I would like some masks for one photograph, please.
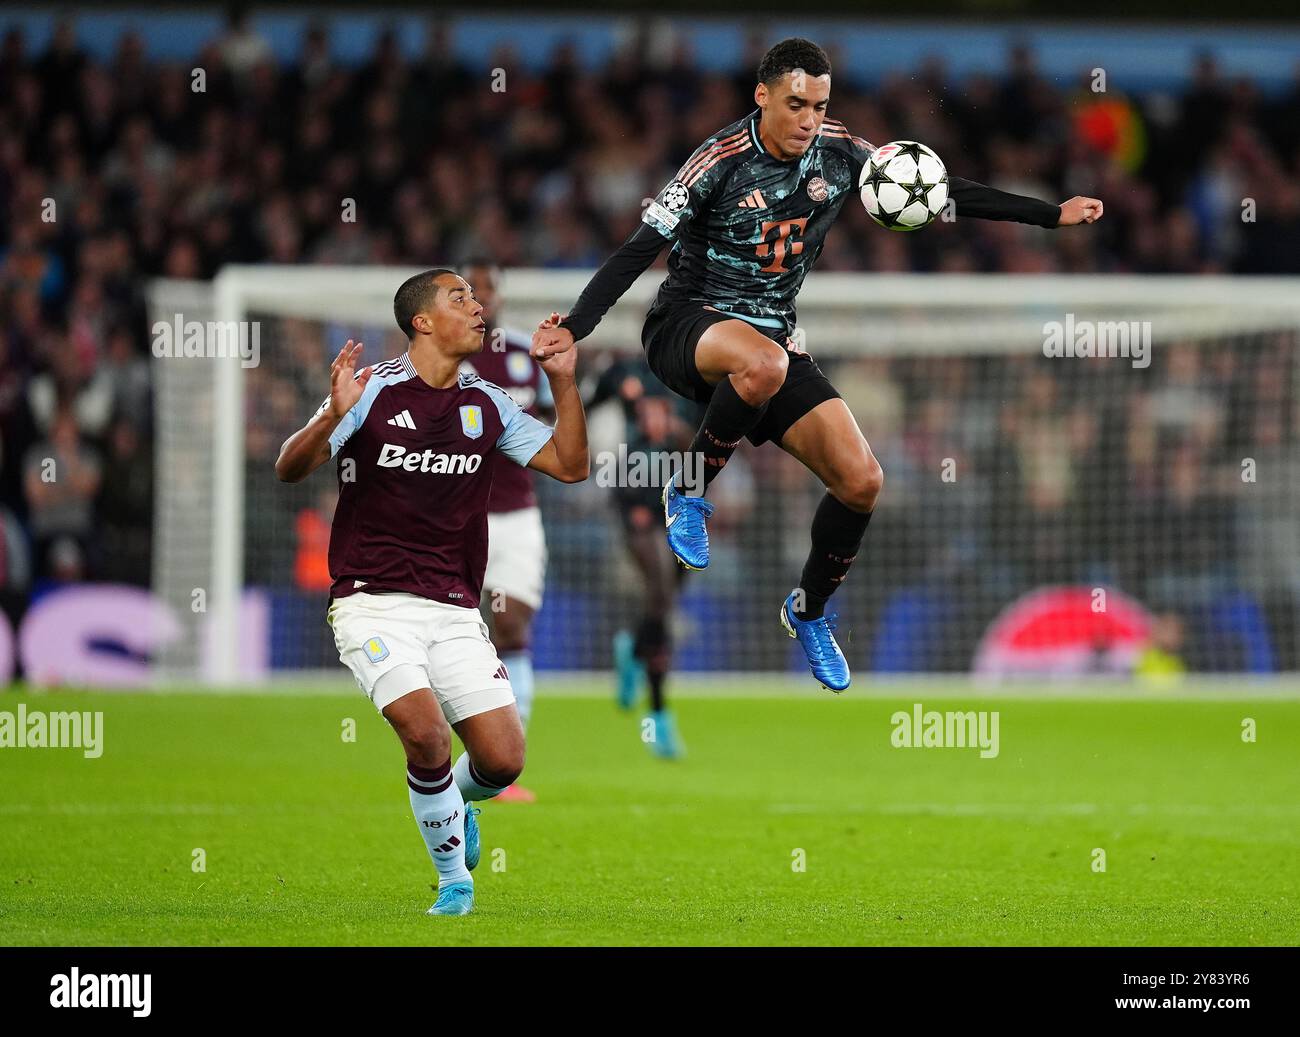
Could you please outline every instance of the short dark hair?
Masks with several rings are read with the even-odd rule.
[[[771,86],[785,74],[800,69],[813,78],[832,73],[830,61],[824,50],[810,40],[800,37],[791,37],[781,41],[767,51],[757,69],[757,81]]]
[[[434,268],[415,275],[405,281],[396,292],[394,299],[394,317],[399,327],[409,338],[413,338],[415,333],[412,323],[414,316],[427,307],[436,296],[437,289],[436,280],[443,275],[459,276],[456,271],[450,268]]]

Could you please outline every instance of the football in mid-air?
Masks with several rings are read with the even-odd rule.
[[[914,231],[929,225],[943,209],[948,199],[948,176],[943,162],[933,150],[920,143],[905,140],[891,142],[878,148],[865,163],[859,177],[860,196],[867,213],[880,225],[895,231]]]

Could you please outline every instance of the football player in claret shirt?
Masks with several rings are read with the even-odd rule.
[[[531,648],[532,621],[543,600],[547,554],[544,528],[530,472],[497,455],[488,510],[489,545],[483,590],[487,599],[490,635],[511,677],[521,723],[526,732],[532,711],[534,684]],[[461,368],[503,388],[527,414],[546,420],[553,407],[549,384],[537,361],[530,356],[530,335],[498,325],[498,313],[502,305],[500,270],[491,260],[477,257],[465,260],[462,269],[483,308],[483,318],[487,326],[484,349],[462,362]],[[534,792],[514,783],[500,794],[499,801],[534,802]]]
[[[815,679],[836,693],[849,686],[850,672],[824,607],[857,556],[883,483],[883,473],[852,413],[795,335],[795,298],[842,204],[856,194],[859,175],[875,148],[826,115],[831,89],[831,63],[820,47],[804,38],[790,38],[775,45],[760,62],[754,96],[757,109],[709,137],[644,211],[639,227],[597,273],[566,316],[553,315],[534,332],[533,355],[541,359],[566,350],[593,330],[602,316],[669,244],[668,273],[646,318],[641,340],[652,372],[675,393],[708,406],[690,449],[704,458],[702,486],[684,486],[679,472],[662,490],[669,548],[683,568],[704,569],[709,563],[706,520],[714,509],[703,495],[743,437],[757,445],[770,440],[802,462],[827,488],[811,526],[811,548],[798,585],[779,607],[780,622],[802,646]],[[1015,221],[1051,228],[1095,222],[1104,208],[1098,199],[1077,197],[1057,205],[996,190],[950,175],[950,193],[958,216]]]
[[[472,870],[480,857],[476,812],[465,804],[494,797],[517,778],[524,765],[524,739],[508,672],[498,657],[478,609],[487,556],[488,506],[495,453],[564,482],[582,481],[590,471],[585,418],[575,381],[575,360],[558,354],[542,362],[553,391],[556,424],[553,429],[528,414],[500,387],[459,369],[463,360],[483,348],[485,322],[470,285],[452,270],[434,269],[408,279],[395,293],[395,319],[410,341],[408,353],[356,373],[362,346],[348,341],[332,364],[330,395],[307,424],[284,443],[275,470],[282,481],[298,482],[333,457],[338,463],[339,497],[330,536],[331,601],[327,612],[341,660],[394,729],[406,752],[410,804],[439,877],[439,895],[429,914],[461,915],[473,908]],[[452,727],[467,748],[452,768],[450,757]]]

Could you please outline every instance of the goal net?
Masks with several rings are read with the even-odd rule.
[[[1215,674],[1298,670],[1297,597],[1300,593],[1300,283],[1286,278],[811,275],[798,301],[801,341],[846,400],[885,471],[885,485],[859,559],[832,604],[849,663],[861,674],[1052,671],[1129,672],[1146,660]],[[309,417],[328,391],[328,365],[348,337],[365,342],[370,364],[407,348],[392,319],[392,293],[413,268],[227,267],[213,284],[156,281],[149,295],[154,327],[203,324],[206,348],[155,356],[158,424],[154,588],[187,630],[160,658],[162,677],[224,683],[338,668],[325,611],[329,581],[324,552],[336,493],[332,469],[293,486],[278,483],[272,467],[282,441]],[[676,670],[801,672],[806,666],[776,621],[780,602],[798,581],[822,487],[798,462],[774,446],[743,446],[712,487],[711,566],[684,581],[675,616]],[[607,670],[614,634],[635,625],[641,593],[609,487],[595,480],[568,486],[537,479],[549,549],[546,599],[533,631],[537,667],[543,670]],[[501,325],[524,329],[578,297],[589,272],[514,270],[503,274]],[[638,356],[641,322],[662,272],[643,276],[581,348],[580,374],[589,377],[613,356]],[[614,403],[589,414],[594,470],[626,439],[621,409]],[[213,346],[213,326],[227,343],[239,332],[250,347],[240,356]]]

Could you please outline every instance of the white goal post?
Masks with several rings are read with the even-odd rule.
[[[1300,278],[944,275],[811,274],[797,301],[802,345],[818,360],[880,357],[919,360],[958,357],[1043,356],[1050,327],[1094,325],[1103,340],[1117,328],[1144,325],[1158,365],[1162,343],[1261,340],[1290,351],[1300,337]],[[251,370],[237,357],[157,355],[154,366],[157,420],[154,590],[186,623],[186,636],[159,652],[159,680],[188,680],[226,687],[248,679],[245,663],[262,652],[242,638],[240,613],[246,561],[246,441],[250,430],[282,438],[293,428],[266,428],[284,415],[257,412],[247,395]],[[314,322],[321,329],[390,326],[393,291],[416,267],[264,266],[226,266],[212,283],[156,280],[148,291],[150,322],[211,321],[232,328],[272,317]],[[564,311],[585,287],[593,271],[504,270],[501,325],[529,329],[553,310]],[[639,347],[641,323],[664,272],[642,275],[583,347]],[[271,363],[281,342],[260,336],[260,362]],[[326,388],[327,359],[316,384],[305,388],[319,397]],[[323,359],[343,343],[331,341],[320,346]],[[872,415],[857,414],[871,440]],[[1300,385],[1285,386],[1294,406]],[[1067,386],[1075,376],[1073,367],[1060,376]],[[1283,494],[1287,508],[1297,498]],[[1299,363],[1287,368],[1294,379]]]

